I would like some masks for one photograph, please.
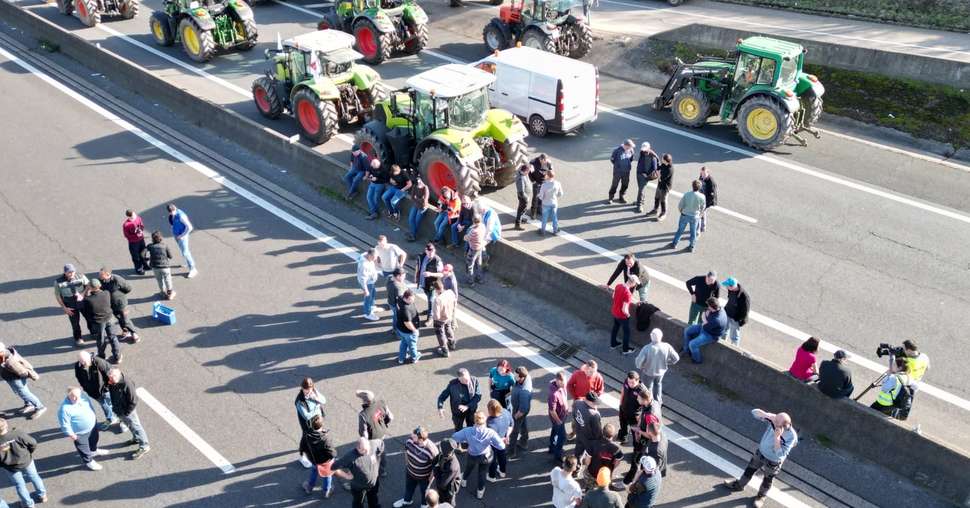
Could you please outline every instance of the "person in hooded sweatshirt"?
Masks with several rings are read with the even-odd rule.
[[[21,501],[21,506],[28,507],[33,507],[35,502],[27,488],[26,483],[28,481],[33,484],[36,496],[39,502],[43,503],[47,501],[47,495],[45,486],[36,469],[32,455],[36,449],[37,441],[28,434],[18,429],[10,428],[6,420],[0,417],[0,464],[8,473]]]
[[[320,413],[311,418],[307,432],[303,434],[299,447],[300,453],[307,457],[313,465],[310,469],[309,478],[301,484],[307,495],[312,493],[318,478],[322,479],[322,488],[325,498],[330,498],[333,492],[332,481],[333,474],[331,468],[337,453],[328,430],[324,428],[324,418]]]
[[[452,438],[457,442],[468,445],[468,463],[462,479],[462,486],[466,486],[469,478],[477,468],[477,499],[482,499],[484,495],[487,470],[492,458],[492,449],[505,450],[504,440],[492,429],[487,426],[487,418],[485,413],[477,410],[474,414],[474,426],[464,428],[453,434]]]
[[[453,504],[461,486],[461,465],[454,451],[458,448],[457,443],[452,438],[447,438],[442,441],[439,447],[440,453],[438,460],[433,467],[430,482],[430,486],[438,493],[440,502]]]

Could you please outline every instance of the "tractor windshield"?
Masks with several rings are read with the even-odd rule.
[[[786,87],[795,82],[797,71],[797,59],[793,58],[784,58],[782,61],[780,78],[778,82],[779,86]]]
[[[485,89],[483,88],[449,100],[448,111],[448,123],[450,127],[468,130],[476,128],[485,120],[485,114],[489,108],[488,97]]]
[[[548,0],[539,4],[539,11],[535,13],[536,19],[540,21],[554,21],[571,13],[575,15],[582,16],[584,12],[584,6],[587,4],[586,0]]]

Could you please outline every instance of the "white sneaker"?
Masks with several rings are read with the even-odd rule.
[[[477,491],[476,496],[477,499],[483,499],[485,490],[483,489],[481,489]]]
[[[188,278],[193,278],[197,276],[198,274],[198,270],[193,268],[194,269],[190,269],[190,270],[186,276]]]
[[[364,319],[371,321],[376,321],[380,319],[380,318],[372,313],[370,314],[362,316],[364,317]]]
[[[463,477],[461,480],[461,487],[463,488],[467,487],[467,482]]]
[[[383,312],[388,309],[376,305],[372,307],[372,314],[374,314],[379,312]]]
[[[92,460],[86,464],[87,468],[94,471],[98,471],[103,469],[103,466],[99,464],[96,461]]]
[[[109,452],[107,450],[103,449],[99,449],[95,451],[92,453],[96,456],[104,456],[109,454]]]
[[[401,508],[403,507],[412,505],[414,503],[411,501],[406,501],[402,498],[394,502],[393,505],[394,508]]]
[[[119,425],[119,429],[121,433],[125,433],[129,431],[129,427],[123,422],[120,422]]]

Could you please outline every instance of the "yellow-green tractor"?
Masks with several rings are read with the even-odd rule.
[[[386,98],[387,93],[377,72],[370,68],[356,63],[363,56],[352,48],[355,38],[351,35],[335,30],[326,30],[304,34],[281,42],[276,50],[266,50],[266,57],[273,61],[273,69],[253,82],[252,88],[253,98],[259,112],[265,117],[275,119],[288,110],[295,116],[302,136],[315,144],[321,144],[330,139],[340,125],[366,121],[376,103]]]
[[[258,34],[252,11],[248,4],[241,0],[164,0],[163,10],[154,12],[150,20],[150,28],[157,45],[170,46],[180,41],[185,51],[191,59],[197,62],[205,62],[211,59],[216,50],[226,50],[236,48],[243,50],[251,50],[257,43]]]
[[[712,115],[724,123],[736,122],[739,133],[745,143],[759,150],[771,150],[792,137],[804,146],[807,142],[797,134],[806,130],[818,138],[820,133],[814,127],[822,112],[822,99],[825,89],[816,76],[803,72],[804,50],[802,46],[791,42],[763,37],[752,37],[738,41],[736,56],[725,59],[706,57],[694,64],[685,64],[679,60],[671,78],[653,104],[655,110],[670,108],[675,122],[688,127],[702,127]]]

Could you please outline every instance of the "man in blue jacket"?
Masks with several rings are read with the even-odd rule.
[[[687,327],[684,331],[684,340],[682,354],[690,353],[693,363],[702,364],[701,347],[720,339],[727,325],[727,318],[726,314],[715,297],[711,297],[706,301],[707,309],[703,316],[704,325],[696,324]]]
[[[70,387],[64,400],[59,408],[58,419],[62,431],[73,443],[86,467],[96,471],[104,468],[93,459],[97,456],[104,455],[108,452],[98,449],[99,435],[99,429],[96,423],[96,416],[92,400],[85,395],[80,387]]]
[[[194,230],[194,226],[185,212],[177,208],[174,203],[167,204],[168,214],[168,220],[171,226],[173,235],[180,250],[188,265],[189,271],[186,277],[191,278],[195,277],[198,273],[194,259],[190,250],[189,241],[189,235]]]
[[[347,187],[346,199],[350,200],[358,194],[358,187],[370,167],[370,161],[368,155],[361,150],[360,146],[355,144],[351,150],[351,160],[349,170],[342,179]]]
[[[634,155],[634,142],[628,138],[623,144],[619,146],[612,152],[610,160],[612,165],[612,180],[607,203],[611,203],[619,185],[618,200],[619,203],[626,203],[624,196],[629,186],[630,175],[632,168]]]
[[[513,428],[509,438],[509,456],[514,457],[518,448],[528,451],[528,445],[529,433],[527,421],[531,406],[533,383],[526,367],[520,366],[515,369],[516,380],[512,387],[510,398],[513,418]]]

